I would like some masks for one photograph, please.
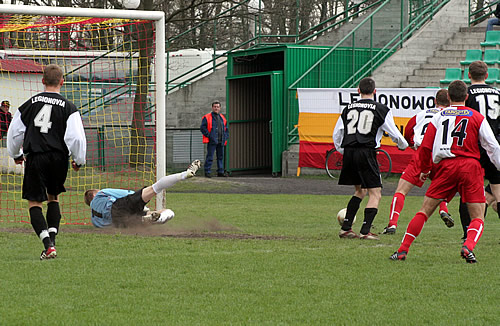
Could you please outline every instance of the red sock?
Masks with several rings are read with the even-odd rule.
[[[418,212],[410,222],[404,235],[403,240],[398,252],[404,251],[408,252],[409,248],[413,242],[420,233],[424,225],[428,218],[424,213]]]
[[[389,226],[397,226],[397,224],[399,217],[400,213],[402,210],[404,206],[405,197],[406,196],[401,193],[395,193],[392,200],[391,204],[390,215]]]
[[[440,205],[440,209],[439,212],[441,213],[443,211],[447,213],[449,213],[448,210],[447,206],[447,202],[445,201],[441,201]]]
[[[481,236],[483,232],[484,228],[484,221],[478,218],[474,218],[470,223],[468,228],[467,231],[467,239],[464,244],[469,250],[473,250]]]

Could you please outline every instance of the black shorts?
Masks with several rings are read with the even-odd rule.
[[[144,212],[144,208],[146,204],[142,199],[142,192],[144,188],[139,190],[134,193],[118,199],[114,202],[111,208],[112,223],[116,227],[123,227],[136,226],[142,224],[142,217],[145,213]]]
[[[344,149],[342,168],[339,180],[339,185],[361,185],[362,188],[373,188],[382,187],[380,172],[375,149],[360,147],[362,148],[358,148],[349,147]]]
[[[59,152],[47,152],[43,153],[29,153],[26,157],[22,190],[22,198],[27,200],[41,202],[48,200],[47,194],[56,196],[66,191],[64,184],[66,180],[69,164],[69,160],[66,154]]]
[[[482,148],[480,148],[481,155],[480,160],[481,166],[483,167],[485,175],[484,177],[492,184],[500,184],[500,173],[495,166],[491,161],[485,150]]]

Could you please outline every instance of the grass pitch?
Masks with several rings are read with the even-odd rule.
[[[4,256],[0,263],[0,325],[38,325],[44,322],[56,325],[400,325],[495,325],[500,323],[498,291],[500,287],[499,260],[500,219],[489,209],[483,236],[475,250],[479,263],[470,266],[459,257],[461,232],[456,199],[448,206],[457,226],[447,229],[437,215],[431,217],[420,236],[414,243],[405,262],[394,262],[387,259],[398,247],[407,224],[422,203],[422,197],[407,197],[397,234],[393,236],[381,236],[381,241],[367,241],[339,239],[336,212],[347,205],[350,196],[201,194],[195,193],[168,193],[168,206],[176,212],[176,217],[170,222],[151,231],[106,232],[88,227],[63,226],[58,242],[58,258],[50,261],[38,261],[42,247],[29,225],[1,224],[0,243]],[[375,223],[375,231],[380,232],[387,223],[390,197],[383,197]],[[355,232],[359,231],[365,200],[359,212]]]

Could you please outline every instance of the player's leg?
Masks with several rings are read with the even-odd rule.
[[[496,205],[494,206],[498,207],[498,203],[500,202],[500,184],[496,183],[490,183],[491,190],[492,194],[496,200]],[[499,214],[497,209],[498,218],[499,217],[500,219],[500,212]]]
[[[205,161],[204,166],[205,175],[206,177],[210,177],[211,169],[213,161],[214,152],[216,149],[217,144],[208,143],[207,146],[207,152]]]
[[[42,202],[30,201],[29,199],[29,213],[32,226],[37,236],[39,237],[43,244],[45,249],[41,252],[40,259],[42,260],[56,258],[57,254],[52,242],[50,239],[47,223],[44,217],[42,209]]]
[[[374,234],[375,233],[370,232],[373,221],[378,211],[378,205],[380,201],[381,197],[381,187],[377,187],[375,188],[368,188],[368,193],[369,197],[364,213],[364,219],[362,227],[360,231],[360,239],[375,240],[379,240],[378,235]]]
[[[486,210],[488,206],[492,208],[495,212],[498,212],[498,208],[497,210],[498,204],[495,197],[492,194],[490,185],[488,185],[485,189],[485,195],[486,199],[487,207],[485,207],[485,217],[486,215]]]
[[[368,190],[361,188],[361,180],[359,174],[359,169],[357,165],[357,158],[353,155],[356,153],[355,149],[348,148],[344,149],[343,162],[338,184],[342,185],[353,185],[355,189],[354,194],[349,201],[346,212],[343,224],[339,233],[339,238],[358,238],[358,236],[352,229],[352,224],[360,205],[361,201],[365,196]]]
[[[48,197],[48,201],[46,215],[47,222],[50,239],[54,246],[56,245],[56,237],[59,231],[61,216],[59,203],[58,196],[50,195],[49,193]]]
[[[35,233],[40,239],[44,245],[44,249],[40,256],[40,260],[48,259],[56,257],[56,253],[50,238],[48,230],[47,222],[43,214],[42,207],[42,203],[48,199],[47,194],[47,190],[45,182],[47,178],[45,174],[51,167],[46,163],[51,161],[51,158],[45,153],[29,154],[26,159],[22,191],[22,198],[28,200],[29,208],[29,212],[31,224]]]
[[[460,218],[463,231],[463,235],[462,240],[465,241],[467,237],[467,230],[471,220],[470,217],[467,205],[468,204],[464,203],[462,198],[460,198],[459,211]]]
[[[461,251],[461,256],[465,259],[467,263],[476,263],[477,261],[473,252],[474,248],[481,237],[484,229],[484,203],[467,203],[467,207],[469,211],[471,217],[471,221],[467,230],[467,234],[465,242],[463,244]]]
[[[360,187],[360,185],[355,185],[355,191],[353,195],[348,203],[346,213],[343,224],[340,231],[339,236],[342,238],[356,238],[357,236],[352,230],[352,225],[355,217],[359,209],[360,204],[367,192],[367,190]]]
[[[463,159],[461,166],[461,171],[457,171],[460,179],[458,186],[458,190],[464,202],[467,203],[467,207],[471,220],[467,230],[467,237],[461,249],[461,256],[465,259],[467,263],[477,263],[473,250],[481,236],[484,228],[484,215],[485,207],[484,180],[482,174],[482,167],[476,160],[470,159]]]
[[[45,182],[47,189],[48,204],[47,206],[46,217],[50,239],[54,247],[55,245],[55,240],[56,236],[59,232],[60,221],[61,219],[60,207],[58,199],[58,195],[66,191],[64,185],[67,177],[68,165],[68,159],[66,155],[62,153],[51,152],[44,155],[46,159],[44,168]]]
[[[395,260],[405,260],[410,247],[412,243],[421,232],[425,223],[432,214],[437,207],[438,207],[441,200],[432,198],[425,196],[424,199],[421,210],[414,216],[408,225],[401,244],[397,251],[392,255],[391,255],[390,259]]]
[[[389,223],[382,233],[383,234],[393,234],[396,232],[397,224],[400,214],[404,206],[405,197],[414,186],[414,185],[400,177],[396,191],[391,202]]]
[[[450,214],[449,213],[447,205],[448,204],[447,202],[443,200],[440,204],[439,207],[439,213],[442,220],[448,228],[450,228],[454,226],[454,221]]]
[[[186,171],[179,173],[164,176],[159,180],[151,186],[144,188],[142,192],[142,198],[145,203],[149,202],[155,195],[166,189],[171,187],[180,181],[194,176],[201,165],[200,160],[196,160],[191,163]]]

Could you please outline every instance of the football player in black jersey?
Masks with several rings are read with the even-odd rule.
[[[488,76],[488,66],[482,61],[474,61],[469,66],[469,76],[471,83],[468,89],[468,97],[465,103],[466,106],[478,111],[485,116],[498,142],[500,139],[500,127],[499,123],[500,103],[500,92],[495,88],[487,84],[486,80]],[[484,149],[480,147],[481,157],[480,161],[485,173],[485,177],[490,183],[486,190],[489,194],[486,196],[494,199],[488,202],[493,202],[493,207],[498,213],[500,219],[500,212],[496,209],[500,200],[500,173],[490,160]],[[464,233],[463,240],[466,240],[467,229],[471,219],[466,205],[461,202],[459,212]]]
[[[358,89],[361,99],[348,105],[341,113],[333,132],[333,140],[335,147],[343,156],[343,162],[339,181],[339,185],[354,185],[355,189],[354,195],[348,203],[346,215],[338,237],[345,238],[357,238],[373,240],[379,240],[378,236],[370,231],[372,223],[377,213],[381,194],[382,183],[378,163],[376,157],[376,148],[380,147],[380,142],[384,131],[388,133],[391,138],[402,151],[408,147],[408,143],[395,125],[392,113],[387,106],[374,101],[375,87],[375,81],[368,77],[361,80]],[[359,235],[352,231],[352,223],[361,202],[368,192],[369,199],[364,212],[364,221]]]
[[[34,96],[18,108],[14,115],[7,134],[7,151],[17,164],[21,164],[25,161],[24,176],[22,190],[22,198],[28,200],[31,223],[36,234],[42,241],[45,248],[40,256],[41,260],[57,257],[55,246],[55,239],[58,232],[61,218],[58,195],[66,191],[64,185],[67,176],[69,156],[73,156],[72,167],[76,172],[86,161],[86,139],[81,117],[75,105],[61,95],[60,90],[64,82],[62,69],[58,66],[52,64],[44,67],[42,82],[45,87],[45,91]],[[43,201],[48,201],[46,215],[46,220],[42,211],[42,205]]]

